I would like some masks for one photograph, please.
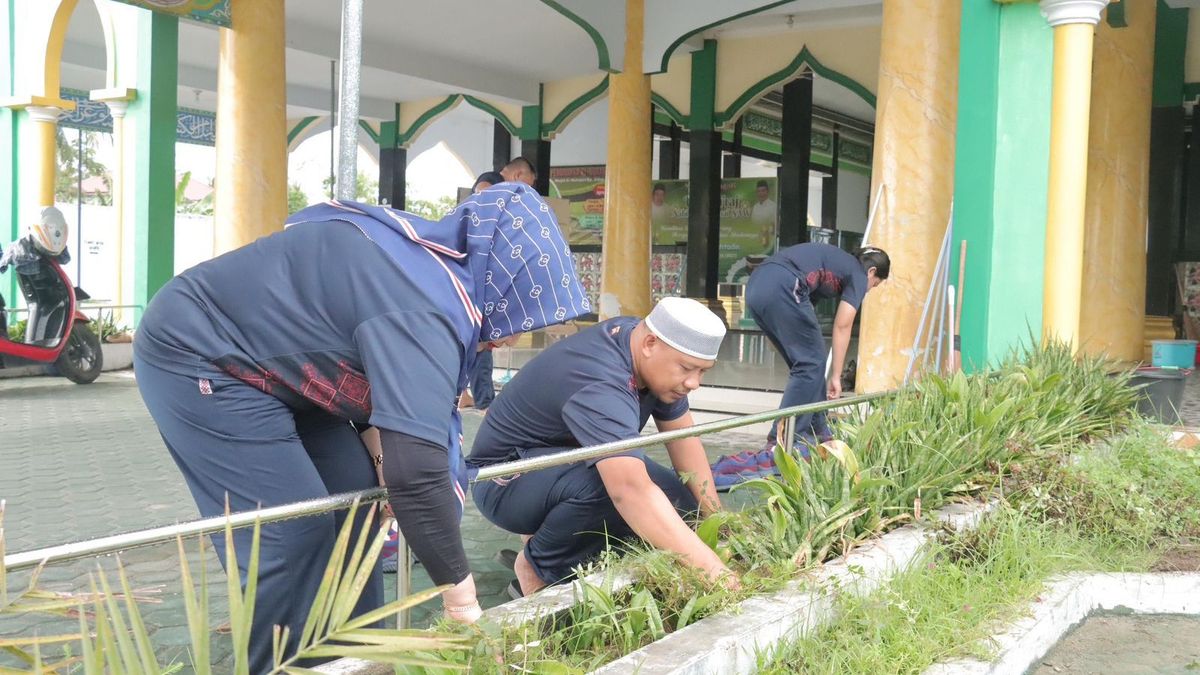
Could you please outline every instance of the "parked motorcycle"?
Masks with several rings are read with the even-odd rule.
[[[9,246],[0,257],[0,274],[10,267],[15,267],[17,283],[25,300],[27,311],[24,334],[17,339],[10,339],[8,329],[8,317],[4,297],[0,293],[0,369],[40,364],[53,364],[64,377],[78,384],[92,383],[99,375],[104,365],[100,339],[91,327],[92,320],[77,309],[77,302],[89,297],[83,290],[73,285],[61,265],[70,259],[66,249],[67,227],[61,213],[53,207],[42,209],[39,221],[29,228],[29,234]]]

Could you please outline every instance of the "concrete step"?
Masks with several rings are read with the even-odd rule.
[[[703,386],[689,396],[690,407],[694,410],[720,413],[745,414],[779,408],[782,392],[750,390]]]

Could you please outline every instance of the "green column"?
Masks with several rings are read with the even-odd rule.
[[[1187,8],[1175,9],[1162,0],[1157,0],[1154,76],[1152,94],[1154,107],[1177,106],[1182,104],[1183,88],[1186,78],[1186,59],[1189,18],[1189,12]]]
[[[718,308],[718,275],[721,168],[721,135],[714,127],[718,44],[716,40],[704,40],[703,48],[692,53],[690,114],[688,118],[689,142],[689,166],[688,225],[686,254],[685,289],[687,296],[705,302],[713,309]]]
[[[1003,357],[1013,346],[1028,342],[1030,335],[1040,335],[1041,326],[1052,59],[1052,34],[1035,3],[1001,5],[991,2],[972,2],[963,4],[955,178],[954,238],[952,242],[950,283],[957,285],[961,241],[968,241],[961,322],[963,367],[975,371]]]
[[[1174,9],[1161,0],[1157,3],[1154,68],[1152,98],[1149,182],[1150,187],[1146,271],[1146,313],[1156,318],[1159,324],[1170,324],[1167,318],[1175,304],[1176,284],[1173,263],[1177,260],[1182,239],[1183,248],[1187,249],[1190,242],[1181,238],[1185,234],[1194,240],[1197,233],[1193,230],[1194,220],[1185,223],[1184,203],[1188,188],[1184,170],[1186,142],[1185,129],[1187,122],[1183,105],[1189,12],[1187,8]],[[1188,211],[1192,208],[1189,196]]]
[[[550,142],[545,139],[543,132],[543,119],[542,88],[539,86],[539,104],[532,106],[523,106],[522,111],[522,117],[521,126],[518,130],[518,136],[521,141],[521,155],[532,163],[537,174],[536,182],[534,187],[541,195],[548,195],[550,186],[549,178],[550,168]]]
[[[19,138],[18,114],[9,108],[0,108],[0,147],[9,147],[8,155],[0,158],[0,247],[6,246],[19,236],[18,202],[19,192],[18,172]],[[0,55],[5,61],[0,70],[0,97],[14,96],[13,84],[15,77],[15,15],[14,0],[1,0],[0,5]],[[14,274],[10,271],[0,278],[0,287],[8,303],[16,305],[18,293]]]
[[[951,283],[957,284],[961,241],[968,241],[967,262],[968,266],[963,289],[963,313],[960,327],[963,367],[986,363],[987,355],[989,307],[988,300],[991,283],[991,251],[993,244],[993,200],[995,177],[996,127],[999,71],[1000,5],[989,1],[963,4],[959,64],[958,107],[955,169],[953,263],[951,270]]]
[[[148,53],[148,58],[139,58],[137,77],[138,97],[129,106],[126,122],[126,133],[132,137],[132,153],[127,156],[132,170],[127,173],[131,188],[129,195],[135,244],[132,302],[143,307],[174,274],[174,226],[175,212],[174,195],[178,52],[178,17],[143,10],[138,25],[139,52]]]

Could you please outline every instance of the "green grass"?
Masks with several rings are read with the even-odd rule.
[[[1036,463],[1015,475],[1009,486],[1014,492],[1013,499],[1044,520],[1075,523],[1079,528],[1120,548],[1135,549],[1152,549],[1164,541],[1200,538],[1200,454],[1170,448],[1165,441],[1163,428],[1143,423],[1111,444],[1094,446],[1067,463]]]
[[[961,656],[988,657],[989,651],[985,638],[1000,626],[1018,617],[1053,575],[1074,571],[1146,571],[1162,550],[1200,534],[1200,457],[1166,445],[1162,429],[1140,423],[1130,433],[1105,446],[1080,446],[1073,462],[1050,456],[1021,469],[1007,483],[1008,503],[973,532],[943,536],[914,564],[875,593],[862,597],[840,597],[837,604],[839,619],[816,634],[790,645],[763,666],[763,673],[919,673],[938,661]]]

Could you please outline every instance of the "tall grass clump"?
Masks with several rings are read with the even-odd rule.
[[[804,563],[819,562],[833,552],[840,553],[858,541],[915,518],[955,497],[975,493],[995,484],[1012,465],[1036,456],[1057,453],[1080,441],[1108,437],[1132,423],[1137,393],[1128,386],[1128,376],[1110,373],[1107,361],[1094,358],[1074,358],[1066,346],[1055,344],[1011,356],[995,371],[973,375],[929,376],[837,429],[844,443],[819,448],[812,462],[802,462],[777,447],[776,457],[781,476],[750,481],[741,488],[755,490],[766,498],[762,506],[745,511],[729,531],[732,546],[743,553]],[[752,534],[738,537],[739,528]]]

